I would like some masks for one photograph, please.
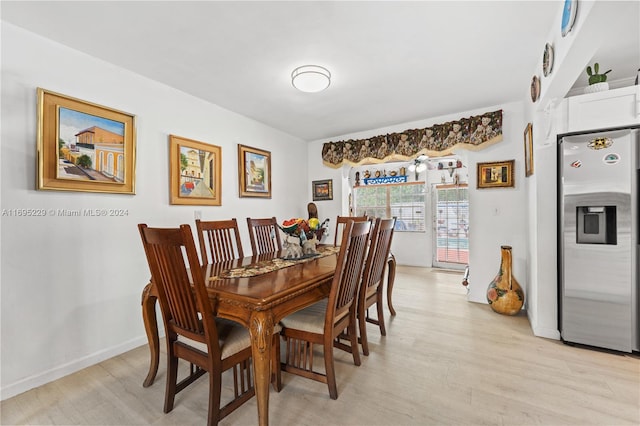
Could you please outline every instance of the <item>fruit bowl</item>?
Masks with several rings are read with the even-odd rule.
[[[294,223],[294,224],[286,226],[282,225],[280,227],[283,231],[284,232],[287,234],[293,235],[297,229],[299,224],[298,223]]]

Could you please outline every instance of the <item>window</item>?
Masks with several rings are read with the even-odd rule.
[[[424,182],[402,184],[359,186],[354,188],[354,195],[355,215],[360,216],[365,215],[372,217],[388,218],[397,217],[395,231],[425,232],[425,186]]]

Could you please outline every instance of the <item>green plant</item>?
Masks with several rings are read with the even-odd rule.
[[[78,158],[77,164],[82,167],[85,168],[90,168],[92,164],[91,158],[88,155],[84,154]]]
[[[593,67],[593,73],[591,67],[592,66],[587,66],[586,71],[589,77],[588,81],[590,86],[597,83],[606,82],[607,78],[607,74],[612,71],[611,69],[601,74],[599,72],[599,63],[595,63]]]
[[[188,159],[186,155],[182,153],[180,153],[180,166],[181,172],[184,172],[188,166]]]

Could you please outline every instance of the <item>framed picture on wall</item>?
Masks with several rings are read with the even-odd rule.
[[[318,180],[312,182],[312,187],[313,201],[332,200],[333,196],[332,179],[326,180]]]
[[[37,190],[50,190],[135,194],[135,116],[131,114],[114,109],[38,88],[38,122],[37,145],[38,168],[37,173]]]
[[[254,197],[271,198],[271,152],[238,144],[238,159],[239,197]]]
[[[221,206],[221,169],[222,165],[221,154],[221,147],[173,135],[170,135],[170,203],[176,205],[202,205]]]
[[[532,175],[534,171],[533,154],[532,126],[532,123],[528,123],[525,129],[524,134],[524,142],[525,164],[525,176],[528,177]]]
[[[477,163],[477,189],[490,188],[495,188],[514,187],[514,166],[515,160],[506,160],[508,161]]]

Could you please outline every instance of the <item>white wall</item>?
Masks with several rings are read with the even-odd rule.
[[[33,208],[50,209],[116,208],[129,210],[127,217],[2,217],[1,254],[1,391],[3,399],[146,343],[141,316],[140,295],[150,276],[136,225],[142,221],[152,226],[175,226],[182,223],[194,224],[194,210],[201,210],[203,219],[238,218],[246,253],[251,251],[244,218],[274,216],[280,219],[305,215],[307,199],[295,195],[305,193],[307,172],[305,163],[289,159],[307,157],[307,145],[301,140],[110,64],[2,22],[1,209]],[[36,191],[36,87],[43,88],[137,115],[137,159],[136,196],[73,192]],[[169,206],[169,180],[168,137],[169,133],[221,146],[223,162],[222,207]],[[237,168],[237,143],[272,151],[272,200],[238,198]],[[140,371],[140,382],[147,372]]]
[[[513,274],[526,292],[526,207],[524,184],[523,131],[525,126],[522,103],[516,103],[494,106],[411,122],[334,137],[331,141],[358,139],[433,125],[503,108],[503,141],[480,151],[458,151],[467,169],[469,182],[470,214],[469,242],[470,246],[470,270],[469,301],[486,303],[486,288],[497,273],[500,261],[500,246],[505,244],[513,247]],[[432,233],[430,229],[427,233],[395,233],[392,249],[400,265],[432,266]],[[476,190],[476,167],[478,162],[507,160],[515,159],[515,188]],[[309,180],[329,178],[340,179],[343,174],[341,169],[333,169],[322,164],[322,144],[330,140],[320,140],[309,143]],[[334,200],[321,202],[324,212],[339,212],[348,202],[348,192],[334,193]]]

